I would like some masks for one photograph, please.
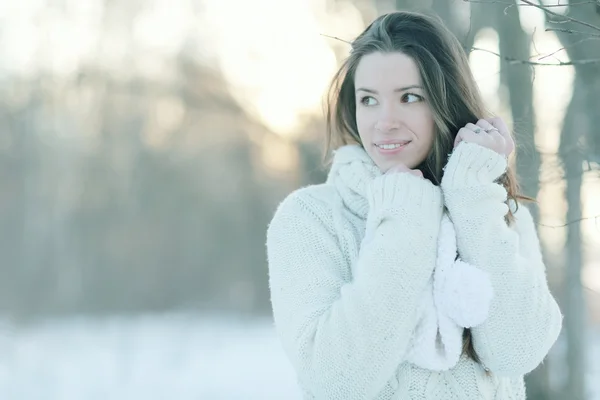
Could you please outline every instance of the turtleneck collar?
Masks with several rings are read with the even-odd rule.
[[[343,146],[334,151],[333,163],[327,178],[327,183],[334,185],[341,196],[344,203],[353,213],[362,218],[366,218],[369,206],[368,205],[367,194],[368,186],[375,177],[383,175],[381,171],[366,152],[362,146],[355,144]]]

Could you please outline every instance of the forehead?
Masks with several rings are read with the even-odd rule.
[[[371,89],[379,90],[383,88],[387,88],[392,90],[396,87],[401,87],[421,84],[420,73],[416,63],[412,58],[402,53],[397,52],[387,53],[375,52],[362,57],[355,72],[355,87],[367,87]]]

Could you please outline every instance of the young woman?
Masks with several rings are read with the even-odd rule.
[[[285,350],[296,371],[306,399],[515,399],[525,399],[523,377],[542,361],[559,335],[563,316],[549,291],[534,222],[517,191],[517,184],[506,160],[514,150],[514,142],[503,120],[487,116],[465,54],[458,40],[434,17],[408,12],[397,12],[378,17],[352,44],[351,52],[332,82],[329,100],[329,148],[335,151],[327,183],[302,188],[289,195],[279,206],[267,232],[270,288],[275,324]]]

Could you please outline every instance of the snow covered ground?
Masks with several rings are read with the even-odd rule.
[[[283,399],[296,400],[302,399],[295,383],[295,376],[282,351],[269,319],[230,319],[184,314],[130,317],[90,318],[74,318],[55,320],[19,328],[0,321],[0,399],[13,400],[161,400],[165,399],[188,400],[255,400]],[[600,335],[596,335],[597,340],[590,352],[595,364],[588,381],[597,385],[600,377]],[[600,400],[600,387],[596,387],[591,400]]]
[[[16,330],[5,325],[0,327],[0,399],[17,400],[142,400],[176,399],[180,400],[245,399],[300,399],[293,374],[274,335],[270,320],[261,319],[249,321],[233,320],[178,314],[132,317],[117,317],[101,319],[79,318],[44,323]]]

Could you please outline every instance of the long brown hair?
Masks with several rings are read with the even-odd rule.
[[[485,108],[470,68],[466,54],[457,38],[449,31],[438,17],[414,12],[399,11],[383,15],[374,20],[351,44],[351,51],[332,80],[327,99],[327,130],[325,156],[330,154],[331,150],[340,146],[351,143],[361,143],[356,121],[356,109],[354,80],[356,68],[363,56],[376,52],[400,52],[412,58],[419,68],[422,81],[434,118],[436,131],[431,152],[419,168],[427,179],[435,184],[439,185],[458,130],[468,123],[476,123],[479,119],[491,116]],[[532,200],[518,194],[518,184],[515,175],[510,166],[499,181],[506,189],[509,200]],[[476,361],[480,361],[474,349],[470,329],[465,329],[463,337],[463,352]],[[514,218],[511,209],[505,219],[510,224]]]

